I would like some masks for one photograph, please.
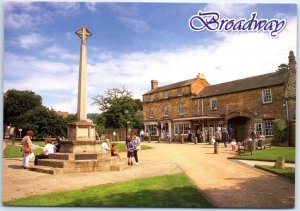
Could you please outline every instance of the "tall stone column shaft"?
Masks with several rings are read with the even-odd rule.
[[[77,116],[78,120],[87,120],[87,76],[86,66],[87,62],[87,53],[86,44],[85,40],[82,40],[81,44],[80,55],[79,75],[78,86],[78,95],[77,112]]]

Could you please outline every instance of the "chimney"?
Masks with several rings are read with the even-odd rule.
[[[158,86],[158,81],[156,80],[151,80],[151,90],[156,89]]]
[[[199,79],[205,80],[205,78],[204,74],[200,73],[199,72],[196,78]]]
[[[290,69],[295,69],[296,65],[296,60],[295,59],[294,52],[292,51],[289,52],[289,58],[288,56],[289,60],[289,64],[288,64]]]

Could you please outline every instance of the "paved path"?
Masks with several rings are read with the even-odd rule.
[[[237,208],[290,208],[294,206],[295,196],[295,185],[284,178],[256,169],[247,165],[242,165],[226,158],[233,155],[230,148],[225,148],[220,144],[219,154],[213,154],[213,145],[201,144],[185,144],[143,143],[154,148],[150,150],[143,150],[139,152],[140,165],[131,167],[121,172],[103,172],[67,174],[55,176],[20,169],[21,159],[4,159],[3,166],[3,200],[6,201],[15,198],[58,191],[81,188],[95,185],[125,181],[152,176],[177,173],[184,171],[186,174],[202,192],[216,207]],[[47,181],[54,185],[47,187],[44,183]],[[120,155],[125,157],[124,153]]]

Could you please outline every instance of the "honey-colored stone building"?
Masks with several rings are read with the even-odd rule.
[[[179,136],[187,137],[189,132],[193,134],[197,133],[201,133],[204,140],[208,141],[216,127],[227,128],[239,142],[247,137],[250,126],[254,126],[258,134],[268,137],[273,137],[272,127],[274,119],[284,119],[290,121],[292,130],[295,130],[296,110],[296,62],[292,50],[289,56],[289,71],[279,71],[247,78],[214,85],[210,85],[201,73],[196,78],[175,83],[159,87],[156,80],[151,80],[151,90],[147,92],[143,95],[143,106],[145,130],[153,138],[167,139]],[[291,130],[292,137],[294,144],[294,134]]]

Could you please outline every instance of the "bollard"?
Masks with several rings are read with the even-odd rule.
[[[171,144],[172,138],[170,136],[169,140],[169,144]]]
[[[151,136],[149,136],[148,142],[151,143]]]
[[[158,143],[160,143],[160,135],[158,138]]]
[[[185,143],[184,142],[184,137],[181,137],[181,144]]]
[[[218,142],[214,142],[214,154],[218,154]]]
[[[195,144],[199,143],[198,142],[198,137],[195,137]]]

